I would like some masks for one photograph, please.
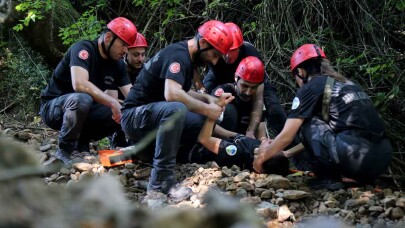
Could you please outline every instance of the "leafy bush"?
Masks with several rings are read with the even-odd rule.
[[[3,48],[4,54],[0,59],[0,109],[2,113],[8,111],[15,110],[16,117],[22,119],[28,114],[37,113],[39,106],[39,99],[41,90],[47,85],[46,80],[50,75],[50,71],[48,67],[44,62],[42,56],[35,52],[26,45],[22,47],[10,49],[8,48]]]
[[[17,24],[12,28],[16,31],[20,31],[24,28],[24,26],[28,26],[31,21],[34,22],[37,20],[43,19],[44,17],[44,13],[50,10],[53,6],[53,1],[51,0],[25,0],[27,1],[23,1],[15,7],[16,10],[20,12],[25,12],[26,14],[25,18],[19,21],[21,22]]]
[[[105,25],[105,21],[101,20],[98,20],[97,15],[97,7],[93,7],[89,10],[84,12],[78,20],[77,22],[68,27],[64,28],[60,28],[59,36],[63,39],[63,44],[68,45],[68,46],[80,40],[89,39],[87,40],[92,40],[96,39],[101,31]]]

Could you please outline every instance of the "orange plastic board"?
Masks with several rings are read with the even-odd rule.
[[[104,167],[111,167],[126,164],[124,163],[129,163],[133,162],[132,159],[124,158],[125,159],[120,159],[120,157],[123,158],[123,152],[119,150],[101,150],[97,152],[99,153],[99,159],[101,163]],[[110,159],[115,160],[113,163]]]

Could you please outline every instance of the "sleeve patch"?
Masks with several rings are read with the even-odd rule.
[[[221,88],[219,88],[215,90],[214,95],[218,97],[220,97],[224,92],[225,91]]]
[[[180,71],[180,67],[181,68],[179,63],[178,62],[174,62],[170,64],[169,69],[171,73],[178,73]]]
[[[295,97],[292,104],[292,110],[294,110],[299,107],[300,103],[300,101],[298,97]]]
[[[226,153],[231,156],[234,156],[237,152],[237,147],[234,145],[230,145],[226,147]]]
[[[81,50],[78,55],[80,59],[87,60],[89,56],[89,52],[88,54],[87,50]]]

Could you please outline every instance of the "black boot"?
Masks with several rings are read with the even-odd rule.
[[[90,152],[90,142],[85,140],[80,140],[78,141],[77,150],[80,152]]]
[[[61,160],[65,165],[69,167],[71,166],[73,162],[71,157],[71,153],[66,151],[59,148],[58,148],[54,155],[57,159]]]
[[[336,191],[341,189],[345,187],[343,183],[341,181],[330,179],[325,179],[316,178],[312,179],[309,179],[308,181],[308,185],[313,189],[327,189],[331,191]]]
[[[113,148],[121,147],[125,147],[129,146],[128,141],[127,143],[126,137],[123,131],[118,131],[113,134],[110,140],[110,147]]]
[[[174,184],[170,189],[168,193],[168,195],[172,202],[177,203],[188,199],[192,196],[193,192],[191,188],[186,187],[182,186],[179,184]]]

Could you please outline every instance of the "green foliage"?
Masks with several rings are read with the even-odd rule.
[[[143,0],[115,1],[77,0],[74,5],[79,12],[84,12],[77,23],[67,28],[60,29],[60,36],[67,45],[81,39],[91,39],[96,37],[104,24],[101,18],[107,21],[117,16],[124,16],[135,22],[138,29],[147,38],[149,46],[146,53],[150,56],[169,44],[192,37],[201,23],[212,18],[226,22],[231,21],[241,26],[245,40],[250,42],[260,51],[272,81],[277,87],[282,102],[289,102],[296,88],[288,66],[292,52],[299,46],[305,43],[316,43],[325,49],[328,57],[341,73],[358,82],[372,98],[381,114],[390,123],[405,119],[405,109],[404,94],[401,90],[405,85],[405,65],[403,59],[405,48],[404,16],[405,0],[336,1],[324,0],[315,1],[305,0],[278,1],[220,0],[198,0],[194,1],[184,0]],[[35,21],[47,7],[34,7],[46,2],[54,2],[50,0],[24,1],[31,2],[35,5],[20,5],[21,9],[35,9],[30,15],[28,10],[26,19],[27,23]],[[386,128],[403,136],[404,130],[393,124]],[[405,144],[401,138],[403,145],[397,148],[405,148]]]
[[[103,150],[110,149],[110,142],[108,138],[106,137],[98,141],[97,145],[97,149],[99,150]]]
[[[34,22],[37,20],[43,19],[44,17],[44,13],[52,9],[53,5],[53,0],[27,0],[22,2],[15,7],[16,10],[20,12],[25,12],[26,14],[25,18],[21,20],[18,20],[22,23],[19,23],[12,28],[16,31],[19,31],[26,27],[30,24],[31,21]]]
[[[28,113],[38,113],[40,93],[42,89],[46,86],[46,78],[50,75],[50,71],[44,63],[42,56],[27,47],[23,48],[16,48],[12,50],[6,48],[4,49],[5,55],[0,61],[0,103],[7,107],[7,104],[13,104],[13,107],[17,107],[19,116],[23,116]]]
[[[405,0],[398,0],[396,6],[397,9],[400,10],[404,10],[405,8]]]
[[[86,39],[93,40],[97,38],[99,34],[102,30],[105,25],[105,21],[98,19],[97,14],[97,7],[93,7],[83,13],[76,23],[73,24],[69,27],[64,28],[60,28],[59,36],[63,39],[63,44],[67,45],[71,45],[77,41]]]

